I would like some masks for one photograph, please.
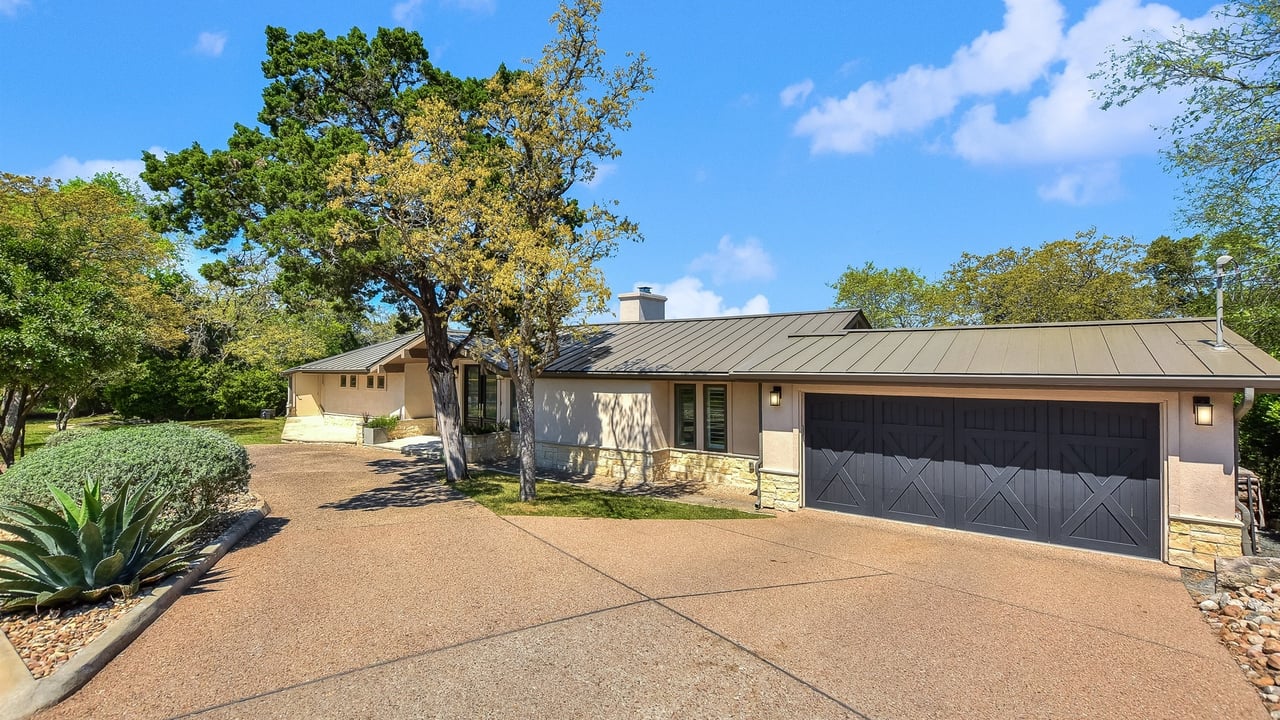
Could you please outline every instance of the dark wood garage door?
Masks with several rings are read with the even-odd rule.
[[[805,403],[805,489],[807,506],[1147,557],[1160,556],[1160,482],[1158,406],[1143,404],[1053,402],[808,394]]]

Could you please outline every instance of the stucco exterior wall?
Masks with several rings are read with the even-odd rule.
[[[539,379],[535,384],[536,419],[535,438],[538,442],[630,451],[651,451],[656,449],[655,439],[661,435],[654,403],[653,384],[645,381],[605,380]]]
[[[404,409],[404,373],[388,373],[385,390],[364,388],[364,375],[356,374],[357,388],[340,387],[340,376],[336,374],[311,374],[320,379],[319,388],[320,404],[326,414],[361,415],[366,413],[372,416],[395,414],[400,415]]]
[[[433,418],[435,414],[434,401],[426,363],[407,363],[402,375],[404,386],[404,409],[407,418]]]
[[[292,395],[289,400],[289,405],[292,414],[299,416],[315,416],[323,414],[323,407],[320,395],[320,376],[306,373],[295,373],[291,378],[291,383],[290,387]]]

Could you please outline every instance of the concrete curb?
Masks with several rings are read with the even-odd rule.
[[[39,680],[33,678],[17,652],[0,632],[0,720],[24,720],[39,711],[54,705],[71,695],[83,686],[134,640],[186,591],[190,588],[260,521],[270,513],[267,502],[259,497],[259,504],[202,551],[207,555],[185,573],[171,578],[150,589],[136,606],[52,674]]]

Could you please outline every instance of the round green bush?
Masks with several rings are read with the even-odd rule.
[[[66,429],[55,433],[47,438],[44,444],[44,450],[62,445],[102,432],[101,428],[87,427],[70,427]]]
[[[90,434],[31,453],[0,476],[0,505],[22,500],[48,506],[52,499],[47,485],[53,485],[77,497],[85,481],[90,478],[100,481],[104,496],[113,498],[126,481],[140,482],[152,479],[154,492],[171,492],[172,521],[197,513],[217,510],[229,497],[247,491],[250,466],[246,450],[223,432],[173,423],[132,426]]]

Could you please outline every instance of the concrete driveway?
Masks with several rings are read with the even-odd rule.
[[[422,465],[370,449],[290,445],[253,448],[254,488],[269,499],[274,515],[83,690],[44,718],[598,717],[1133,718],[1266,718],[1261,702],[1195,610],[1174,569],[1155,563],[811,511],[762,520],[704,522],[502,518],[426,480]]]

